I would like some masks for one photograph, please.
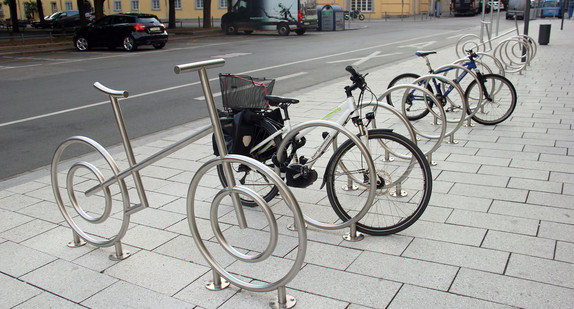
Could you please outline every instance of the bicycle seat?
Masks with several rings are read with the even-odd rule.
[[[300,102],[299,101],[298,99],[284,97],[278,96],[268,95],[264,97],[266,98],[264,99],[268,100],[270,106],[278,106],[283,103],[295,104]]]
[[[415,52],[415,55],[420,57],[424,57],[427,56],[431,54],[435,54],[438,52],[434,51],[419,51]]]

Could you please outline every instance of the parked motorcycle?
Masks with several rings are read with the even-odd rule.
[[[358,10],[354,10],[350,12],[348,11],[344,11],[344,18],[345,20],[349,20],[350,18],[355,19],[364,20],[365,18],[364,14],[362,13]]]

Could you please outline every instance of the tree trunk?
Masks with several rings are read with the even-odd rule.
[[[173,0],[169,0],[168,3],[168,7],[169,13],[168,11],[169,17],[168,28],[171,29],[175,29],[176,27],[176,20],[175,1]]]
[[[103,8],[105,0],[94,0],[94,8],[95,18],[98,19],[103,17],[104,15],[104,10]]]
[[[86,15],[86,10],[84,0],[77,0],[78,11],[79,13],[80,18],[80,22],[81,26],[85,26],[87,23],[85,13]]]
[[[204,4],[203,15],[203,28],[211,28],[211,0],[204,0],[203,6]]]
[[[17,11],[17,5],[16,0],[11,0],[9,1],[9,5],[10,11],[11,21],[13,32],[17,33],[21,32],[19,30],[18,16]]]
[[[42,2],[41,0],[37,0],[37,8],[40,20],[40,23],[44,23],[44,14],[43,9]]]

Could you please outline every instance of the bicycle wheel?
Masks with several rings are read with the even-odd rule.
[[[247,187],[256,192],[267,202],[271,200],[277,195],[278,191],[277,187],[269,182],[269,180],[266,176],[255,170],[252,170],[249,166],[239,163],[231,164],[237,178],[237,183]],[[270,159],[276,151],[277,146],[281,143],[282,139],[281,134],[277,134],[268,144],[258,150],[251,153],[251,157],[259,161],[272,168],[273,164]],[[255,134],[252,138],[252,141],[263,141],[280,129],[270,121],[265,118],[252,124],[255,128]],[[222,166],[218,164],[217,169],[217,174],[222,185],[227,186],[223,171]],[[244,206],[253,207],[258,205],[252,199],[242,196],[241,201]]]
[[[502,76],[497,74],[487,74],[480,77],[484,86],[483,88],[484,96],[483,100],[479,100],[480,86],[475,80],[469,85],[465,92],[465,97],[468,103],[468,114],[475,112],[471,119],[481,124],[488,125],[492,125],[500,123],[505,120],[511,115],[515,108],[517,103],[517,96],[516,91],[513,85],[509,80]]]
[[[377,170],[377,191],[373,202],[367,214],[358,221],[356,230],[370,235],[379,236],[397,233],[405,229],[418,220],[426,208],[431,197],[432,185],[432,176],[429,164],[421,150],[412,142],[403,136],[388,130],[369,130],[368,135],[368,148]],[[368,190],[366,185],[369,181],[363,157],[357,150],[354,143],[346,141],[337,150],[330,160],[326,174],[326,180],[328,197],[332,207],[341,220],[347,220],[358,211],[359,200],[364,199]]]
[[[386,98],[389,105],[397,107],[401,106],[400,104],[401,100],[406,100],[405,116],[411,121],[418,120],[426,116],[429,112],[427,105],[423,99],[417,99],[414,94],[408,94],[405,99],[404,93],[398,92],[393,95],[392,92],[387,95]],[[421,76],[413,73],[406,73],[398,76],[393,79],[388,85],[387,89],[391,88],[396,85],[407,84],[411,84]],[[427,85],[428,90],[432,91],[431,87]],[[382,97],[377,100],[381,101]]]

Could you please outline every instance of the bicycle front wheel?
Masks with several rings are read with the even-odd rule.
[[[473,120],[481,124],[488,125],[493,125],[498,124],[510,117],[516,106],[517,102],[517,96],[516,91],[512,83],[506,78],[497,74],[487,74],[479,77],[482,81],[484,95],[482,101],[480,98],[480,85],[475,81],[471,82],[465,92],[465,97],[468,103],[467,112],[471,114],[476,111],[472,117]]]
[[[419,120],[425,117],[429,112],[428,106],[423,97],[415,94],[410,90],[406,90],[402,91],[390,92],[386,97],[387,102],[392,106],[400,108],[402,101],[406,99],[404,111],[406,117],[411,121]],[[404,73],[394,78],[388,85],[387,89],[391,88],[397,85],[411,84],[421,76],[413,73]],[[427,89],[432,92],[431,86],[426,85]],[[412,92],[405,95],[404,91],[410,91]],[[378,98],[379,102],[384,98]]]
[[[401,135],[388,130],[369,130],[368,135],[368,148],[377,171],[377,190],[374,201],[367,214],[358,221],[356,230],[370,235],[379,236],[397,233],[407,228],[420,218],[427,206],[431,196],[432,188],[432,176],[429,164],[421,150],[409,139]],[[356,205],[363,205],[358,201],[366,198],[369,180],[367,174],[365,159],[352,142],[346,141],[335,152],[328,165],[326,176],[327,194],[332,207],[341,220],[345,221],[354,216],[361,209]]]

